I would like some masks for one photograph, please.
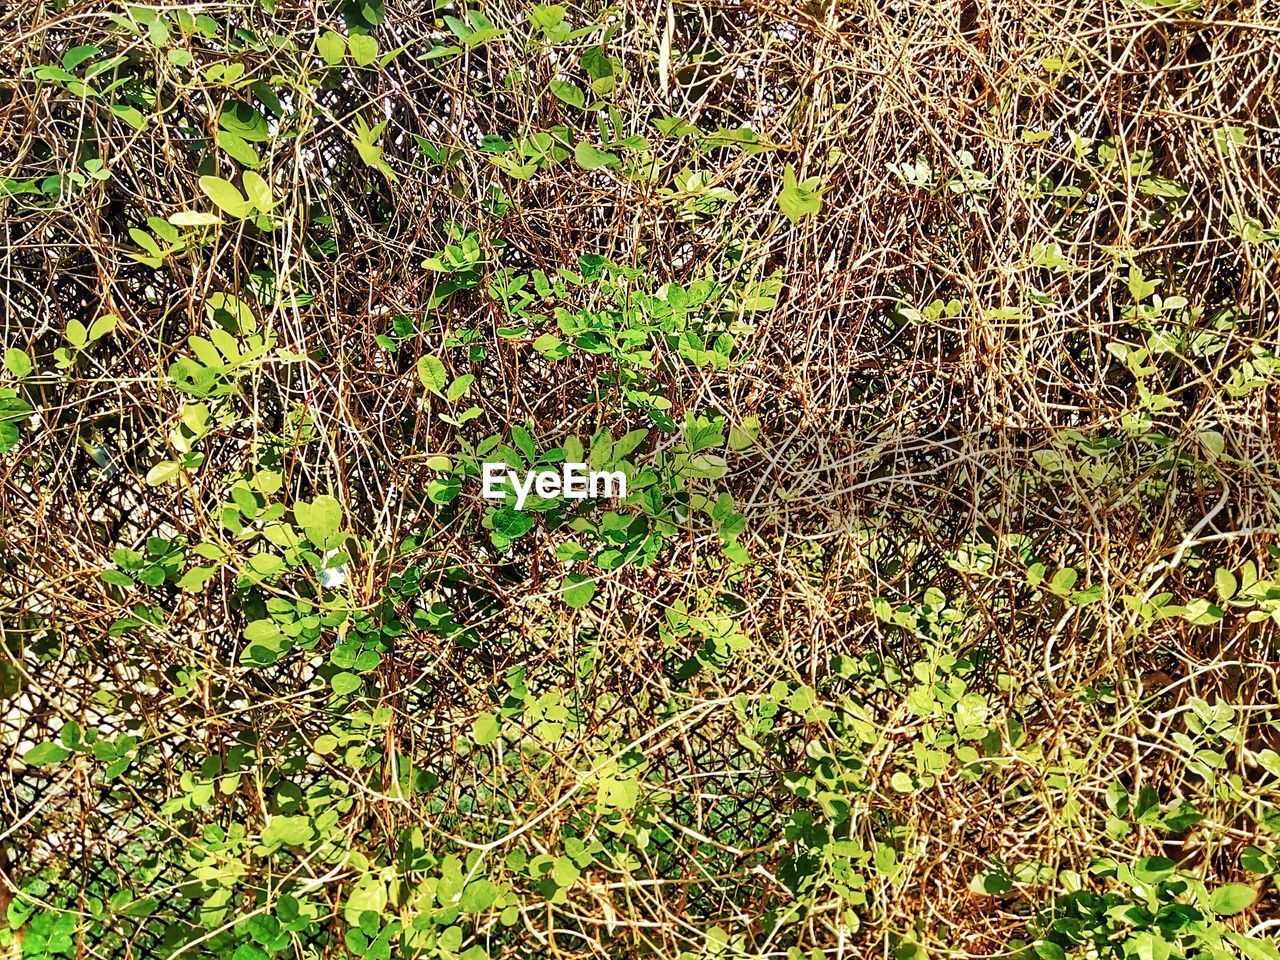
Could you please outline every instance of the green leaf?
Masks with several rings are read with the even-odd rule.
[[[218,208],[232,217],[240,218],[246,215],[250,209],[250,205],[237,188],[227,180],[214,176],[202,176],[199,180],[200,188]]]
[[[1225,451],[1225,438],[1220,431],[1205,429],[1198,431],[1198,438],[1209,453],[1211,459],[1217,459],[1223,456]]]
[[[136,130],[141,131],[147,127],[147,119],[138,109],[127,104],[121,104],[117,103],[110,106],[111,113]]]
[[[371,127],[359,116],[355,116],[353,124],[356,135],[351,141],[364,163],[380,172],[391,183],[396,183],[399,179],[384,158],[382,147],[376,146],[389,121],[384,120]]]
[[[464,889],[459,900],[459,907],[465,913],[477,913],[485,910],[492,906],[497,900],[499,893],[498,887],[486,878],[480,878],[468,884]]]
[[[1280,778],[1280,754],[1268,748],[1260,751],[1254,756],[1257,762],[1269,773]]]
[[[89,342],[88,331],[82,322],[76,319],[71,319],[67,324],[64,332],[66,340],[76,349],[80,349],[86,346]]]
[[[164,255],[156,242],[155,238],[145,231],[138,228],[130,228],[128,232],[130,237],[141,247],[149,253],[155,260],[163,260]]]
[[[579,544],[575,542],[567,542],[557,546],[555,552],[557,558],[563,562],[570,563],[582,561],[590,558],[591,554]]]
[[[488,745],[497,740],[501,730],[501,723],[494,713],[482,713],[475,719],[473,726],[472,735],[476,744],[482,746]]]
[[[1152,295],[1160,283],[1159,279],[1148,281],[1141,269],[1135,266],[1130,266],[1127,276],[1127,285],[1132,297],[1138,302],[1144,301]]]
[[[618,168],[621,164],[621,160],[617,155],[600,149],[586,142],[580,142],[575,146],[574,153],[575,160],[584,170],[593,170],[603,168]]]
[[[446,402],[453,403],[464,396],[475,379],[474,375],[466,374],[455,379],[450,385],[445,396]]]
[[[79,724],[75,721],[67,721],[62,727],[59,732],[59,738],[63,746],[73,750],[78,748],[82,744],[83,732]]]
[[[533,349],[544,356],[556,353],[551,359],[558,359],[570,350],[560,338],[550,333],[545,333],[536,338],[532,344]]]
[[[564,21],[566,13],[565,6],[540,4],[531,8],[528,13],[528,17],[531,23],[545,34],[551,35]]]
[[[974,893],[987,896],[1001,896],[1013,890],[1014,886],[1012,879],[1002,870],[986,870],[976,875],[969,884],[969,889]]]
[[[346,42],[342,35],[332,30],[327,30],[317,38],[316,45],[318,53],[328,66],[335,66],[341,63],[345,54]]]
[[[778,197],[779,206],[786,217],[794,224],[806,217],[817,213],[821,209],[822,203],[819,178],[813,177],[798,183],[794,167],[788,163],[784,171],[784,186]]]
[[[362,67],[367,66],[375,61],[378,55],[378,44],[375,37],[365,34],[352,34],[348,40],[348,45],[353,58],[357,64]]]
[[[263,212],[271,210],[276,204],[270,187],[262,176],[253,171],[246,171],[242,178],[247,200],[257,210]]]
[[[177,586],[188,592],[195,593],[200,592],[211,578],[216,574],[216,568],[211,566],[192,567],[177,581]]]
[[[509,540],[514,540],[531,530],[536,523],[533,515],[507,507],[502,507],[494,512],[492,524],[495,532]]]
[[[305,529],[308,539],[318,545],[325,545],[339,530],[342,522],[343,512],[341,505],[335,498],[329,495],[320,495],[310,502],[303,500],[295,502],[294,515],[298,523]]]
[[[1067,595],[1073,588],[1078,578],[1078,573],[1072,568],[1068,567],[1058,570],[1049,582],[1049,590],[1059,595]]]
[[[219,292],[211,294],[206,302],[206,309],[214,321],[221,325],[231,325],[235,332],[242,334],[253,333],[257,328],[257,320],[251,307],[245,302],[236,296]],[[224,350],[229,359],[232,354]],[[234,352],[238,355],[238,349]]]
[[[561,585],[561,592],[566,604],[571,608],[578,609],[586,606],[594,596],[596,589],[596,583],[589,577],[582,574],[568,574],[564,579]]]
[[[251,105],[237,101],[227,101],[222,106],[219,113],[219,125],[221,129],[238,137],[245,141],[259,142],[268,140],[270,136],[268,124],[265,117]]]
[[[116,327],[120,319],[113,314],[105,314],[92,322],[89,327],[88,334],[88,341],[91,343],[112,332]]]
[[[536,446],[532,435],[520,425],[512,425],[511,432],[512,438],[527,462],[531,463],[537,459]]]
[[[754,444],[759,435],[761,427],[761,421],[759,417],[754,415],[743,416],[740,422],[732,425],[728,439],[730,449],[736,451],[745,450]]]
[[[1215,585],[1220,599],[1225,602],[1231,599],[1237,593],[1238,585],[1236,577],[1228,570],[1224,568],[1218,568],[1215,572]]]
[[[617,463],[621,461],[641,445],[650,432],[646,429],[638,429],[626,432],[613,446],[610,462]]]
[[[556,859],[550,875],[558,887],[568,887],[579,879],[581,872],[571,859],[566,856],[561,856]]]
[[[4,363],[9,372],[19,379],[26,377],[33,369],[33,364],[28,354],[23,350],[16,348],[7,348],[4,355]]]
[[[1213,130],[1213,141],[1217,149],[1225,153],[1230,153],[1236,148],[1247,143],[1247,133],[1241,126],[1224,126]]]
[[[1217,622],[1223,618],[1224,612],[1221,608],[1204,598],[1199,598],[1190,602],[1183,607],[1182,617],[1190,623],[1201,626],[1206,626]]]
[[[1240,862],[1244,869],[1254,874],[1267,875],[1275,871],[1277,867],[1275,859],[1263,850],[1255,846],[1249,846],[1241,853]]]
[[[1226,934],[1227,938],[1239,947],[1241,952],[1247,960],[1280,960],[1280,949],[1273,938],[1245,936],[1228,930]]]
[[[357,675],[350,672],[341,672],[331,678],[330,685],[335,695],[345,696],[360,688],[364,681]]]
[[[380,917],[388,902],[388,896],[386,884],[380,875],[375,873],[368,873],[359,879],[353,886],[348,896],[343,909],[344,918],[349,926],[358,927],[362,913],[371,912]]]
[[[669,115],[651,121],[653,125],[663,136],[675,138],[683,138],[697,135],[700,131],[698,127],[677,116]]]
[[[178,462],[166,460],[156,464],[146,473],[145,481],[148,485],[157,486],[174,480],[181,473],[181,466]]]
[[[254,168],[260,165],[261,159],[257,151],[251,144],[238,134],[221,128],[216,134],[216,141],[219,147],[233,159],[245,167]]]
[[[148,897],[132,901],[121,910],[124,915],[132,917],[146,917],[154,913],[158,905],[158,901],[154,898]]]
[[[73,48],[63,55],[61,63],[65,71],[73,71],[86,60],[100,55],[102,51],[98,47],[91,45],[80,45]]]
[[[1175,862],[1168,858],[1157,856],[1152,856],[1141,859],[1135,866],[1133,872],[1136,878],[1145,883],[1155,883],[1165,879],[1172,875],[1176,868]]]
[[[1083,590],[1075,592],[1068,598],[1067,602],[1072,605],[1084,605],[1097,602],[1102,599],[1103,593],[1103,588],[1101,583],[1090,586]]]
[[[48,766],[62,761],[70,756],[70,752],[57,744],[46,742],[34,746],[23,755],[23,762],[30,766]]]
[[[901,793],[910,793],[914,791],[915,787],[910,775],[902,771],[897,771],[890,777],[890,783],[894,790]]]
[[[244,637],[247,642],[242,650],[240,659],[243,664],[254,666],[264,666],[273,663],[290,648],[291,642],[270,619],[251,621],[243,631]]]
[[[585,109],[586,99],[584,91],[578,86],[570,82],[558,80],[552,80],[549,85],[549,89],[556,98],[568,105],[581,109]]]
[[[271,643],[280,637],[280,630],[272,620],[263,618],[249,622],[245,627],[243,632],[244,638],[252,643]]]
[[[1252,886],[1241,883],[1232,883],[1215,889],[1209,896],[1209,906],[1213,913],[1220,916],[1231,916],[1239,913],[1252,906],[1257,898],[1257,892]]]
[[[420,358],[417,362],[417,369],[418,375],[425,388],[434,394],[441,395],[448,380],[448,373],[442,361],[433,355],[428,355]]]
[[[274,816],[261,833],[261,844],[274,849],[284,846],[304,846],[315,836],[315,829],[310,819],[305,816]]]

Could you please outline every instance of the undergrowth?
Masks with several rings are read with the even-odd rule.
[[[985,5],[965,0],[884,3],[416,4],[387,0],[129,5],[93,0],[0,0],[0,514],[0,747],[0,950],[29,958],[462,958],[539,957],[1278,960],[1280,817],[1277,266],[1280,226],[1276,4],[1154,0]],[[485,463],[544,474],[576,462],[626,477],[622,499],[482,497]]]

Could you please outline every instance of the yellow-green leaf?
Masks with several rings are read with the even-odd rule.
[[[240,218],[246,215],[250,209],[250,204],[235,186],[225,179],[214,176],[203,176],[198,180],[201,189],[217,207],[230,216]]]
[[[353,34],[348,40],[348,44],[352,57],[359,66],[367,66],[377,60],[378,50],[377,39],[369,35]]]

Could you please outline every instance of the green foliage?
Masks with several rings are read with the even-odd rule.
[[[111,6],[89,0],[0,10],[1,98],[13,132],[0,165],[5,341],[0,383],[0,666],[7,822],[0,832],[0,952],[30,957],[435,958],[586,956],[809,960],[844,956],[1280,960],[1271,932],[1280,827],[1274,649],[1280,615],[1275,456],[1277,212],[1267,191],[1275,108],[1265,10],[1197,11],[1188,3],[1075,4],[1009,19],[945,2],[854,12],[839,5],[396,3]],[[625,497],[481,496],[486,463],[537,478],[571,463],[624,476]]]
[[[1084,955],[1127,957],[1134,955],[1204,957],[1240,955],[1251,958],[1275,957],[1277,948],[1270,940],[1238,934],[1217,918],[1236,914],[1253,904],[1258,893],[1247,884],[1230,884],[1209,890],[1193,876],[1179,871],[1173,860],[1150,856],[1128,867],[1109,858],[1090,864],[1090,874],[1109,880],[1105,893],[1079,889],[1062,896],[1030,926],[1031,931],[1043,935],[1032,946],[1035,955],[1045,959]]]

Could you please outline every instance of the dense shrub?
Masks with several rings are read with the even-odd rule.
[[[1280,214],[1275,5],[1156,0],[1005,7],[958,0],[872,4],[308,4],[270,0],[182,6],[0,0],[0,300],[5,350],[0,378],[0,740],[9,761],[0,792],[0,947],[26,957],[771,957],[1280,958],[1274,937],[1280,789],[1277,290]],[[580,462],[627,477],[625,499],[484,499],[483,464],[523,471]]]

